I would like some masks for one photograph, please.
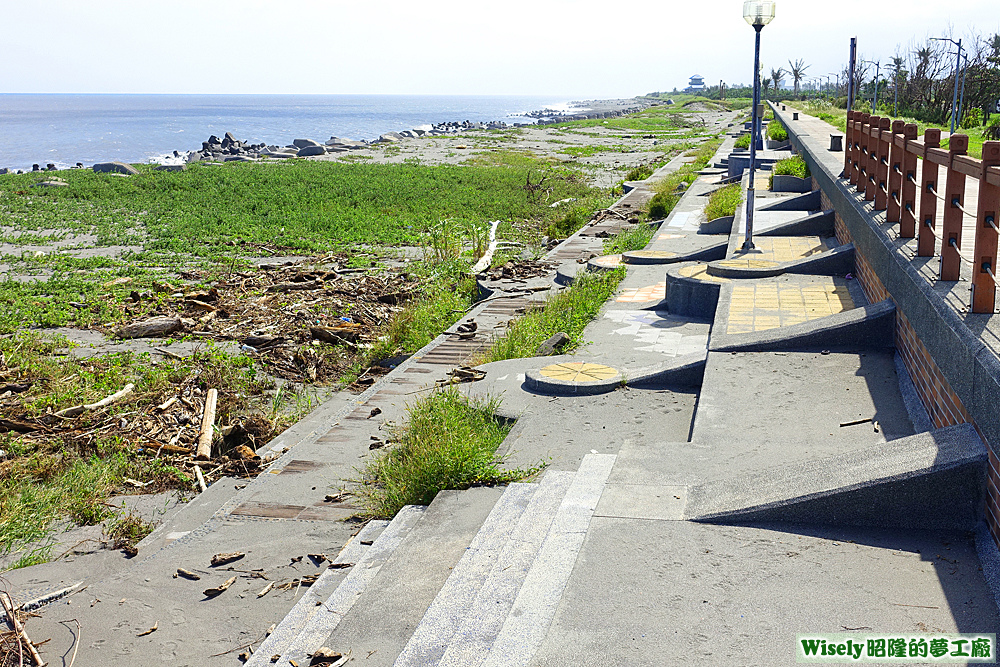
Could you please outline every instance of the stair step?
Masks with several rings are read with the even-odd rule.
[[[323,640],[301,653],[289,652],[289,656],[303,664],[308,664],[305,655],[321,645],[342,653],[364,657],[365,667],[390,667],[403,649],[453,569],[458,564],[503,493],[503,488],[480,487],[462,491],[441,491],[427,508],[418,525],[407,535],[357,600],[353,607]]]
[[[483,665],[487,667],[509,667],[528,664],[543,642],[558,608],[562,594],[573,570],[592,518],[616,459],[615,455],[589,454],[584,459],[562,502],[538,554]]]
[[[270,665],[270,657],[284,653],[292,646],[308,622],[316,613],[324,601],[329,598],[350,573],[350,569],[335,569],[331,568],[324,571],[314,584],[309,588],[273,631],[257,649],[255,654],[266,660],[263,664]],[[366,554],[372,549],[380,536],[391,523],[387,521],[371,521],[345,546],[333,563],[345,563],[364,564]],[[247,664],[258,664],[252,660]]]
[[[422,517],[426,509],[422,506],[407,506],[402,509],[355,564],[325,602],[320,605],[313,603],[315,610],[304,622],[298,632],[293,635],[292,630],[298,620],[290,619],[286,631],[274,642],[286,647],[278,661],[272,663],[271,658],[280,652],[267,649],[267,642],[281,631],[280,627],[257,650],[247,663],[247,667],[267,667],[274,665],[281,667],[290,667],[289,659],[295,659],[303,665],[302,660],[321,646],[324,640],[350,610],[408,534]]]
[[[453,569],[395,663],[395,667],[407,667],[432,665],[438,662],[475,599],[488,575],[498,560],[520,519],[534,496],[537,484],[510,484],[485,521],[459,562]]]
[[[575,476],[571,471],[552,471],[546,474],[513,531],[508,542],[471,605],[464,613],[464,622],[449,642],[439,664],[460,667],[478,664],[484,659],[502,627],[505,619],[549,531],[555,516]]]

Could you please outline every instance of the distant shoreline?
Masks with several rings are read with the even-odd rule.
[[[530,122],[526,110],[552,108],[558,112],[575,112],[584,106],[611,109],[635,102],[638,98],[557,102],[538,96],[414,96],[178,95],[30,94],[0,94],[0,119],[7,129],[0,143],[0,167],[30,171],[33,163],[44,170],[49,163],[60,169],[72,168],[78,162],[86,166],[114,160],[136,164],[162,161],[166,156],[196,150],[202,140],[212,134],[222,136],[228,131],[251,143],[283,144],[302,137],[328,138],[331,134],[375,141],[381,134],[420,126],[467,120],[483,122],[499,119],[509,124]]]

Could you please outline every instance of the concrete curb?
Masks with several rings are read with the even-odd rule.
[[[700,280],[683,276],[678,273],[679,267],[673,267],[666,272],[666,296],[665,303],[669,313],[680,316],[712,320],[715,316],[720,296],[720,289],[724,283],[711,281]]]
[[[699,234],[715,235],[730,234],[732,231],[732,226],[736,216],[724,216],[701,224],[699,227]]]
[[[809,214],[802,218],[778,225],[755,234],[755,236],[833,236],[835,232],[835,218],[833,210],[828,210]]]
[[[718,263],[713,263],[709,265],[708,271],[711,275],[733,279],[755,279],[779,276],[785,274],[823,275],[832,276],[844,276],[854,270],[854,244],[846,244],[833,249],[805,259],[781,263],[773,267],[761,268],[730,266]]]
[[[904,528],[973,530],[979,520],[979,508],[984,499],[987,450],[971,424],[961,424],[822,459],[755,472],[736,478],[712,481],[689,488],[685,513],[690,520],[703,523],[733,524],[781,522],[785,523]]]
[[[612,379],[589,382],[571,382],[545,377],[537,370],[530,370],[525,373],[524,387],[539,394],[561,396],[586,396],[608,393],[622,386],[641,388],[645,387],[680,386],[700,386],[707,360],[707,350],[676,357],[654,365],[632,370],[623,369]]]
[[[794,197],[782,199],[776,202],[759,208],[758,211],[819,211],[822,207],[820,190],[814,190],[814,191]]]
[[[895,307],[890,299],[875,304],[863,306],[808,322],[761,331],[742,334],[731,334],[723,333],[728,326],[728,312],[722,314],[713,329],[709,345],[710,351],[727,352],[756,352],[827,349],[831,348],[874,349],[894,347]],[[733,287],[728,286],[727,302]]]

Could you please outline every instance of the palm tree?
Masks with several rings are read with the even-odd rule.
[[[783,68],[779,67],[777,70],[771,69],[770,79],[773,83],[774,88],[776,95],[779,90],[784,77],[786,73]]]
[[[804,59],[799,59],[793,63],[790,59],[789,62],[790,67],[789,74],[793,77],[794,89],[794,93],[797,97],[800,92],[800,83],[804,77],[805,73],[809,66],[804,63]]]

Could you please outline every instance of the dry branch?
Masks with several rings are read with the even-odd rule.
[[[54,413],[56,417],[70,418],[78,416],[84,412],[99,409],[108,406],[130,394],[134,388],[133,384],[129,383],[120,391],[92,404],[85,404],[71,407]]]
[[[207,460],[211,458],[212,442],[214,431],[214,424],[218,395],[218,390],[213,388],[209,390],[206,398],[200,433],[198,438],[197,457],[200,460]]]

